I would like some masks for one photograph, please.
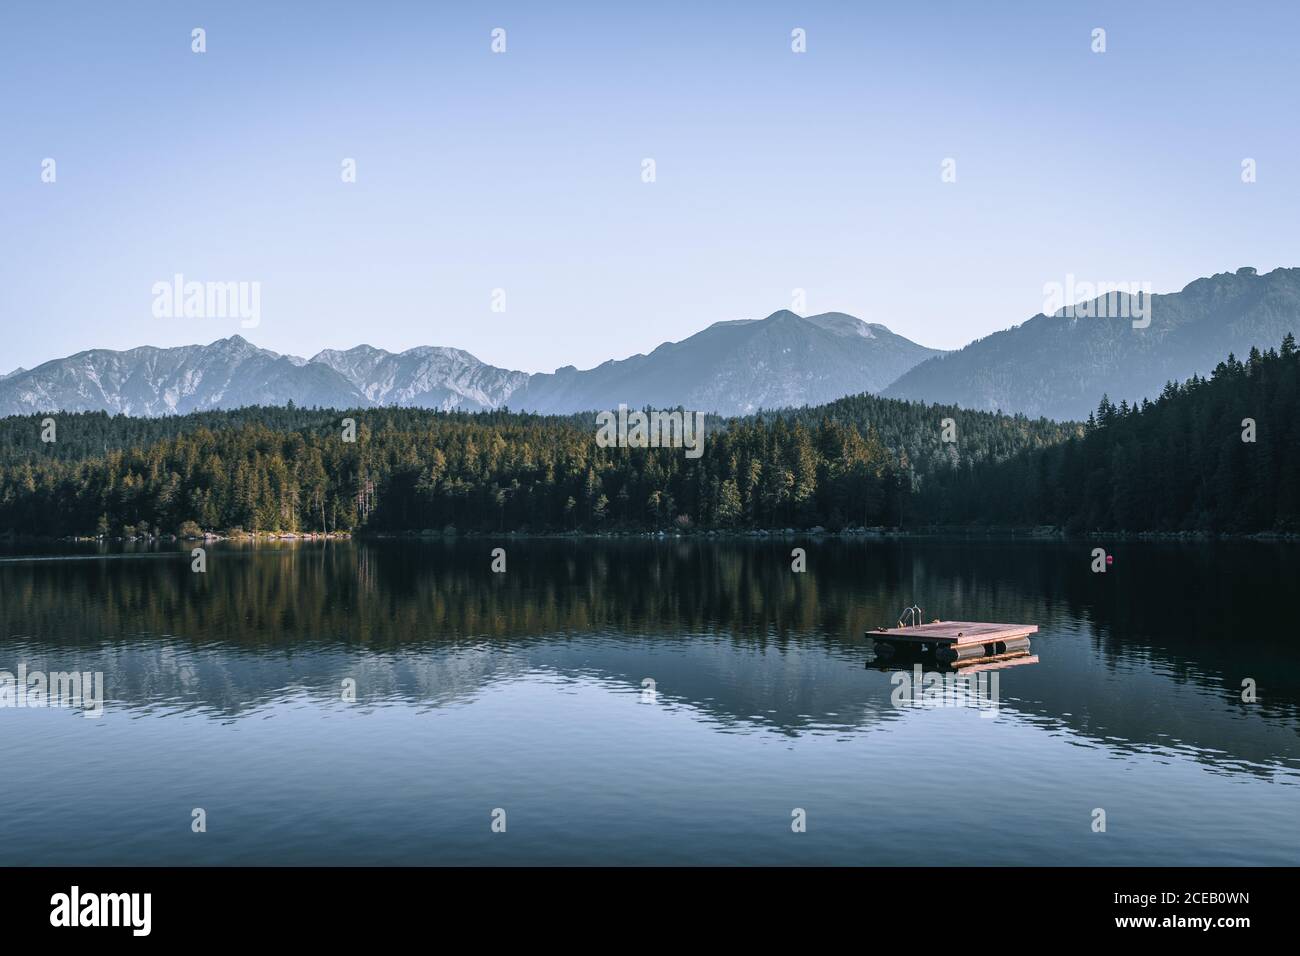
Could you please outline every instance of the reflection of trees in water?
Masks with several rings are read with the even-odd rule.
[[[1105,575],[1089,572],[1091,543],[842,540],[442,539],[431,541],[211,548],[206,575],[190,572],[188,553],[135,559],[0,564],[0,645],[71,668],[77,659],[102,662],[112,699],[146,705],[206,706],[228,714],[302,691],[319,700],[338,700],[343,677],[357,678],[363,702],[398,699],[436,706],[472,697],[492,682],[542,670],[564,679],[586,674],[638,691],[641,678],[654,675],[666,697],[720,720],[753,720],[795,732],[834,714],[861,724],[888,698],[887,675],[861,673],[865,629],[893,621],[904,604],[921,602],[928,616],[1034,622],[1044,629],[1034,649],[1057,666],[1021,668],[1017,709],[1094,738],[1114,736],[1150,743],[1162,734],[1258,759],[1293,751],[1300,677],[1287,647],[1283,602],[1300,562],[1290,549],[1260,545],[1106,545],[1118,558]],[[1263,700],[1233,724],[1232,696],[1244,675],[1257,678]],[[489,554],[498,545],[507,549],[509,572],[492,574]],[[808,573],[790,572],[790,549],[808,549]],[[1112,695],[1117,668],[1126,697],[1097,710],[1098,696]],[[1289,729],[1291,744],[1271,734],[1278,725]],[[1256,733],[1260,717],[1273,721],[1268,734]]]
[[[625,633],[724,632],[743,640],[783,640],[794,634],[819,634],[829,641],[857,643],[864,629],[892,622],[902,605],[917,599],[950,616],[976,605],[1007,604],[1041,613],[1045,603],[1004,582],[1005,572],[959,566],[928,570],[933,559],[896,543],[868,547],[836,540],[743,542],[519,540],[463,540],[425,543],[339,544],[268,549],[212,548],[206,575],[190,573],[188,556],[1,565],[7,599],[0,613],[7,630],[61,642],[128,638],[136,634],[167,634],[193,641],[225,641],[251,647],[285,643],[350,641],[392,647],[466,637],[517,638],[551,632],[609,630]],[[500,543],[507,547],[509,572],[493,575],[489,566],[491,548]],[[809,572],[792,573],[789,553],[795,542],[809,550]]]
[[[1086,619],[1102,633],[1104,646],[1137,638],[1172,660],[1191,650],[1219,657],[1282,647],[1280,640],[1259,638],[1285,632],[1284,603],[1300,564],[1290,549],[1262,546],[1114,546],[1121,559],[1107,575],[1088,572],[1090,544],[894,540],[868,543],[836,539],[783,541],[463,540],[211,549],[207,574],[191,573],[187,553],[86,561],[0,563],[2,633],[62,643],[124,639],[139,634],[168,634],[192,641],[224,641],[251,647],[285,643],[350,641],[392,647],[466,637],[513,638],[560,631],[612,630],[627,633],[722,630],[742,639],[780,639],[797,633],[856,643],[865,628],[893,622],[904,604],[920,602],[929,617],[1018,620],[1049,625],[1058,620]],[[791,572],[789,550],[796,544],[808,550],[808,573]],[[506,547],[510,571],[495,575],[489,568],[491,548]]]

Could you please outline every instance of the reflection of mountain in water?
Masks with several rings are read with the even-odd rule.
[[[501,576],[488,569],[492,542],[477,540],[211,549],[207,575],[190,573],[188,554],[86,561],[0,562],[0,667],[105,670],[110,709],[192,710],[226,718],[252,712],[265,703],[304,692],[319,703],[339,702],[344,678],[355,678],[362,707],[401,701],[437,708],[471,700],[488,684],[544,672],[567,678],[594,678],[632,694],[652,677],[661,701],[726,726],[771,728],[787,733],[861,728],[891,717],[889,674],[865,670],[864,629],[889,620],[914,599],[935,616],[1037,622],[1043,628],[1033,647],[1044,663],[1001,675],[1003,709],[1114,750],[1185,748],[1215,767],[1300,765],[1300,675],[1282,643],[1281,601],[1300,561],[1289,549],[1260,545],[1212,546],[1116,545],[1113,571],[1091,574],[1089,544],[933,541],[852,542],[837,539],[797,542],[809,550],[809,573],[789,572],[789,542],[507,540],[509,571]],[[1241,680],[1258,682],[1260,703],[1240,703]]]

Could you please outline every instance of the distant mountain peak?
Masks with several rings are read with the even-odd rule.
[[[211,343],[212,346],[245,347],[256,348],[249,341],[239,334],[234,334],[225,338],[219,339]]]
[[[883,325],[867,323],[853,316],[839,312],[829,312],[808,317],[807,321],[840,335],[855,335],[865,338],[874,338],[878,332],[888,335],[894,334]]]
[[[557,413],[627,406],[684,407],[728,415],[748,414],[763,409],[821,404],[848,395],[879,391],[912,366],[939,352],[910,341],[879,325],[870,325],[841,312],[805,318],[783,308],[761,319],[722,320],[683,340],[663,343],[649,353],[607,362],[582,372],[568,365],[549,375],[536,375],[509,401],[512,409]]]
[[[366,344],[362,344],[345,349],[337,349],[327,348],[321,350],[307,360],[317,362],[338,357],[355,356],[368,356],[378,354],[391,354]]]

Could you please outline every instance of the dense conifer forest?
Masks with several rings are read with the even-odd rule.
[[[1106,398],[1084,426],[863,396],[825,405],[708,422],[703,457],[690,460],[680,448],[598,448],[592,415],[551,417],[502,411],[473,414],[398,407],[347,411],[265,406],[149,419],[92,413],[0,418],[0,534],[120,536],[205,531],[318,532],[648,530],[888,526],[1051,525],[1071,530],[1251,531],[1300,529],[1300,437],[1296,423],[1300,360],[1289,335],[1279,351],[1253,352],[1245,363],[1231,356],[1208,378],[1169,385],[1158,399],[1135,406]],[[348,441],[343,419],[355,421],[355,440]]]
[[[1157,400],[1131,404],[1104,396],[1080,436],[1050,448],[1019,451],[997,462],[985,462],[935,473],[920,489],[914,508],[938,525],[1051,525],[1070,531],[1197,531],[1239,533],[1267,531],[1300,532],[1300,357],[1292,334],[1286,334],[1279,351],[1253,349],[1244,363],[1231,354],[1206,378],[1194,376],[1183,384],[1169,383]]]

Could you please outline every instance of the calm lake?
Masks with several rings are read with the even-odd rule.
[[[1294,614],[1300,547],[1257,543],[1103,543],[1115,560],[1105,573],[1091,572],[1093,542],[796,539],[492,539],[209,546],[206,573],[193,573],[188,550],[0,553],[0,672],[103,672],[103,716],[44,705],[0,708],[0,865],[179,864],[1300,864],[1300,663]],[[874,665],[864,630],[894,621],[913,602],[931,618],[1036,623],[1035,662],[998,671],[998,706],[896,706],[893,671]],[[792,573],[790,551],[807,549],[807,573]],[[506,548],[507,572],[493,573],[491,549]],[[206,833],[191,832],[194,809],[206,812]],[[505,832],[492,832],[495,811],[504,810]],[[1253,681],[1257,700],[1242,700],[1245,680]]]

